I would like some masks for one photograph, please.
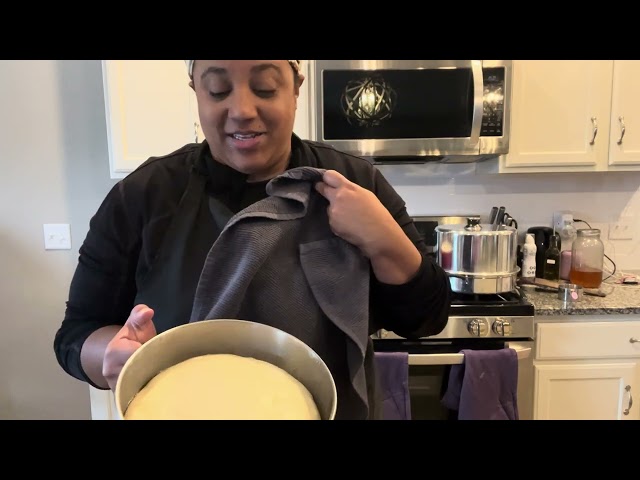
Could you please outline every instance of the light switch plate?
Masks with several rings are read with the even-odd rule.
[[[70,224],[43,224],[45,250],[66,250],[71,249],[71,243]]]
[[[621,217],[618,221],[611,224],[609,230],[609,240],[633,240],[635,224],[632,217]]]

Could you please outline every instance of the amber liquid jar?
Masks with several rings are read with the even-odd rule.
[[[600,238],[600,229],[581,229],[577,231],[577,236],[572,246],[571,265],[569,280],[571,283],[579,285],[585,288],[599,288],[602,282],[603,278],[604,246]]]

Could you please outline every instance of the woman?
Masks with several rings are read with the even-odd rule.
[[[114,389],[121,369],[133,352],[156,334],[191,320],[196,292],[204,288],[200,280],[213,244],[225,230],[228,218],[266,198],[269,181],[298,168],[310,168],[321,174],[313,188],[325,205],[323,209],[332,236],[354,247],[369,267],[366,289],[369,304],[359,310],[366,314],[368,333],[383,327],[407,338],[436,334],[446,326],[451,291],[445,273],[428,256],[401,198],[369,162],[316,142],[302,140],[292,133],[299,89],[304,79],[297,60],[187,60],[190,84],[196,95],[202,128],[206,139],[202,144],[189,144],[165,156],[151,158],[119,183],[109,193],[91,221],[70,288],[65,317],[55,339],[54,348],[59,363],[67,373],[100,389]],[[277,325],[304,340],[322,356],[336,379],[339,400],[336,418],[352,419],[379,418],[370,338],[361,352],[364,375],[356,381],[347,360],[349,340],[342,329],[327,319],[320,307],[295,325]],[[258,290],[245,300],[245,311],[256,312],[251,302],[265,293]],[[252,320],[270,322],[258,312]],[[360,382],[360,392],[353,384]]]

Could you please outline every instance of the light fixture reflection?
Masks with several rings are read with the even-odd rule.
[[[357,123],[357,125],[369,127],[378,125],[386,119],[390,118],[396,105],[397,94],[391,87],[381,76],[377,76],[354,80],[348,82],[341,97],[341,106],[347,120],[350,124]]]

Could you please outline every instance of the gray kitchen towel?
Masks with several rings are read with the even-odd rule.
[[[447,390],[442,399],[442,404],[449,409],[458,411],[458,420],[519,420],[517,400],[518,366],[517,352],[510,348],[493,350],[483,350],[463,349],[460,353],[464,354],[464,363],[451,366]]]
[[[344,352],[349,368],[344,373],[361,402],[361,409],[353,416],[366,418],[369,409],[364,363],[369,333],[369,261],[358,248],[336,236],[330,229],[327,212],[328,202],[314,188],[315,183],[321,180],[324,170],[311,167],[297,167],[275,178],[266,185],[268,197],[251,205],[230,218],[207,255],[194,298],[191,322],[209,319],[234,318],[264,323],[288,332],[314,348],[328,363],[334,374],[340,375],[341,361],[337,360],[331,364],[337,353]]]
[[[410,394],[408,380],[409,373],[408,370],[409,366],[408,361],[409,355],[405,352],[375,352],[374,357],[378,383],[383,409],[383,420],[411,420],[411,415]]]

